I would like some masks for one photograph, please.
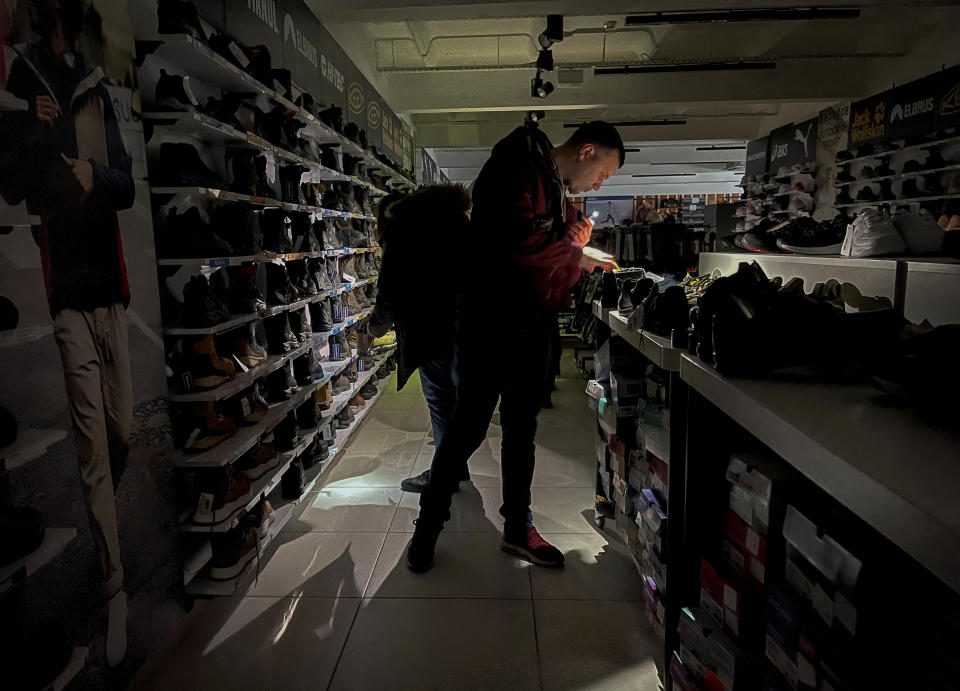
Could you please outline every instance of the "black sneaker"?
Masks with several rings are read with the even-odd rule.
[[[856,200],[859,202],[873,202],[878,201],[878,195],[874,192],[870,186],[864,186],[857,195]]]
[[[214,211],[211,225],[215,234],[230,244],[235,255],[242,256],[257,255],[262,249],[262,238],[260,234],[258,214],[251,213],[249,205],[242,203],[216,204]]]
[[[689,307],[684,290],[678,284],[667,288],[658,298],[645,318],[643,327],[664,338],[677,338],[677,345],[685,345],[689,323]]]
[[[202,275],[192,277],[184,289],[183,326],[189,328],[203,328],[210,327],[229,320],[230,315],[225,305],[213,295],[207,278]]]
[[[852,204],[856,201],[850,196],[848,187],[844,186],[839,193],[835,196],[835,204]]]
[[[407,549],[406,560],[408,568],[415,573],[424,573],[432,569],[435,564],[435,549],[437,540],[442,529],[442,524],[438,525],[418,518],[414,521],[415,529]]]
[[[896,196],[892,188],[892,180],[883,180],[879,182],[880,189],[879,198],[882,201],[891,201],[896,199]]]
[[[430,468],[417,475],[406,479],[401,482],[401,490],[412,493],[422,493],[426,488],[429,483],[430,475]],[[459,482],[469,481],[470,477],[469,473],[465,471],[460,478],[455,492],[459,492]]]
[[[269,305],[285,305],[295,301],[298,297],[289,279],[288,273],[284,267],[273,262],[265,262],[267,291],[266,302]]]
[[[564,565],[564,556],[561,551],[542,538],[534,526],[530,525],[518,530],[505,531],[501,544],[501,549],[505,552],[519,557],[533,564],[550,568],[558,568]]]
[[[942,168],[950,165],[943,157],[939,148],[934,148],[930,150],[927,158],[922,165],[922,170],[929,170]]]
[[[340,157],[338,155],[338,151],[331,145],[321,145],[321,164],[327,168],[338,172],[342,172],[342,166]]]
[[[350,426],[351,422],[348,410],[348,408],[344,408],[336,417],[336,429],[346,429]]]
[[[339,133],[343,133],[343,121],[342,108],[335,106],[331,106],[319,112],[318,117],[322,122]]]
[[[298,429],[297,417],[291,410],[276,426],[273,431],[274,437],[274,445],[280,451],[289,451],[297,447],[301,440]]]
[[[881,165],[875,168],[874,171],[875,176],[880,177],[887,177],[896,175],[896,171],[891,168],[889,164],[889,158],[883,158]]]
[[[848,150],[844,150],[846,151],[841,151],[836,153],[835,160],[838,161],[847,161],[855,158],[854,153]]]
[[[297,422],[300,428],[310,430],[317,428],[319,424],[319,420],[317,416],[316,406],[312,398],[305,403],[298,407],[296,411]]]
[[[304,469],[301,461],[298,457],[291,464],[289,468],[281,478],[281,496],[285,499],[298,499],[303,493],[306,481],[304,474]]]
[[[910,159],[905,162],[902,167],[901,174],[907,174],[919,172],[924,169],[923,165],[919,161],[914,159]]]
[[[836,175],[836,182],[841,183],[848,183],[853,182],[857,179],[850,173],[849,168],[845,167]]]
[[[200,104],[192,89],[189,77],[168,73],[162,68],[155,90],[155,105],[158,110],[183,112],[198,111]]]
[[[377,396],[377,389],[375,385],[371,380],[360,389],[359,395],[365,400],[370,400]]]

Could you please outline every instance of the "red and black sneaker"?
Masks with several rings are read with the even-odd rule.
[[[524,527],[523,531],[515,533],[505,531],[501,546],[504,552],[517,556],[536,565],[552,568],[562,567],[564,563],[564,557],[561,551],[543,539],[534,526],[530,525]]]

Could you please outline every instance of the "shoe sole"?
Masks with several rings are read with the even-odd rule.
[[[247,475],[248,480],[252,482],[260,478],[268,472],[276,467],[280,464],[280,460],[279,456],[275,456],[271,461],[247,470],[240,471]]]
[[[237,564],[227,567],[211,567],[209,571],[209,575],[212,580],[217,580],[222,581],[231,580],[238,577],[244,570],[257,556],[256,550],[252,549],[237,562]]]
[[[501,543],[501,548],[503,552],[518,557],[535,565],[547,568],[561,568],[565,562],[549,562],[538,558],[525,549],[502,540]]]

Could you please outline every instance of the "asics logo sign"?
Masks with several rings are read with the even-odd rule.
[[[890,122],[891,124],[899,120],[905,120],[914,116],[924,114],[934,110],[934,97],[925,99],[906,104],[897,104],[893,106],[890,112]]]
[[[774,146],[771,153],[771,161],[775,161],[779,159],[787,156],[789,152],[789,146],[788,142],[783,144],[779,144]]]
[[[320,55],[320,67],[321,75],[336,88],[338,92],[343,93],[344,89],[345,79],[343,73],[335,67],[332,61],[328,61],[327,57],[323,54]]]
[[[315,67],[318,67],[318,52],[314,45],[304,36],[296,26],[294,21],[290,14],[286,14],[284,22],[284,40],[292,42],[299,53]]]

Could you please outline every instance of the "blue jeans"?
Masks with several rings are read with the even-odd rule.
[[[444,437],[451,421],[456,403],[459,378],[455,353],[448,358],[432,360],[421,365],[419,369],[422,388],[430,413],[435,447],[439,447],[441,441]]]

